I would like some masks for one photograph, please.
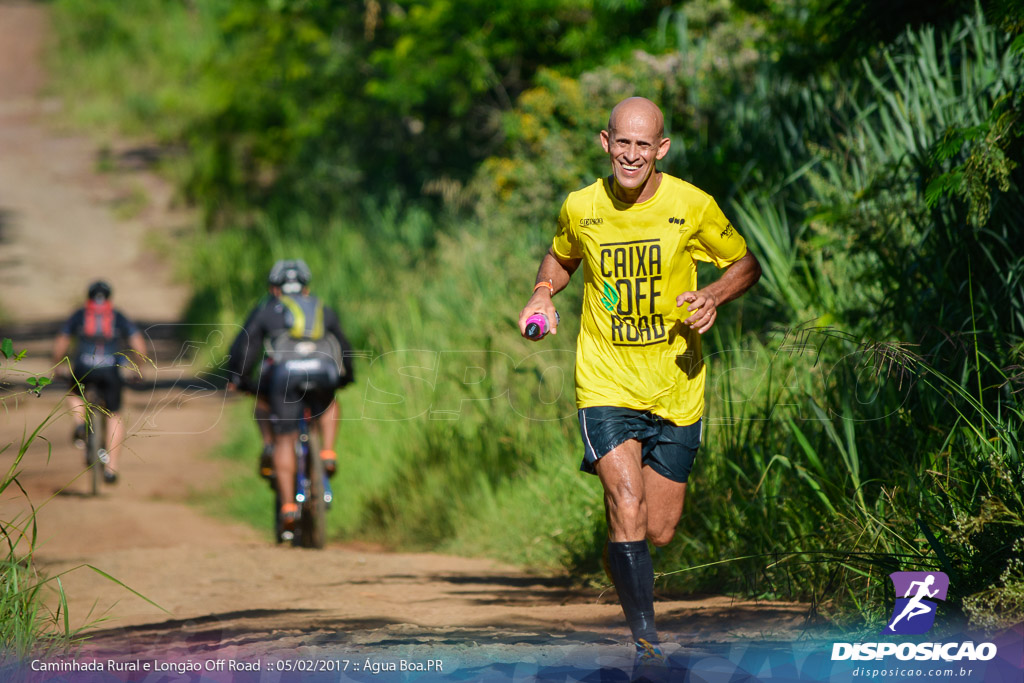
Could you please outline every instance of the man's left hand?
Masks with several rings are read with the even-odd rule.
[[[686,311],[693,313],[683,321],[686,325],[695,330],[702,335],[712,327],[717,317],[717,302],[713,296],[703,291],[687,291],[676,297],[677,308],[688,304]]]

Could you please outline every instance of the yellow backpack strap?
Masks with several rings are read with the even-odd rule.
[[[299,303],[289,296],[282,295],[277,298],[292,314],[293,322],[288,334],[294,338],[301,338],[304,336],[306,324],[304,311]]]
[[[324,307],[322,302],[318,298],[317,300],[312,328],[309,335],[311,339],[318,340],[324,337],[325,330],[324,319]]]
[[[323,304],[318,298],[312,321],[307,321],[305,311],[301,304],[292,297],[286,295],[282,295],[277,298],[291,311],[293,318],[293,323],[289,331],[290,335],[297,339],[306,338],[315,340],[324,337],[324,319]]]

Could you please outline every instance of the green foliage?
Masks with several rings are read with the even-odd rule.
[[[964,128],[950,127],[941,141],[936,144],[933,154],[933,163],[938,166],[951,159],[963,160],[931,181],[926,189],[926,202],[933,208],[945,197],[956,197],[969,204],[968,221],[971,226],[977,228],[987,224],[991,213],[993,187],[1000,193],[1008,193],[1011,189],[1013,172],[1019,164],[1009,157],[1014,156],[1012,147],[1019,144],[1016,139],[1020,136],[1018,123],[1024,111],[1024,90],[1018,82],[1015,91],[1001,96],[992,108],[984,123]]]
[[[1013,614],[986,611],[985,604],[1010,603],[1022,587],[1016,579],[1018,529],[1024,518],[1024,500],[1015,482],[1024,474],[1020,438],[1021,405],[1010,382],[983,404],[973,394],[902,345],[863,342],[824,327],[792,330],[767,347],[727,351],[723,360],[733,369],[712,374],[705,449],[720,458],[707,458],[690,494],[702,500],[685,518],[683,534],[688,542],[670,548],[664,561],[666,586],[725,583],[738,592],[780,597],[797,589],[813,600],[818,613],[849,624],[854,616],[871,624],[885,618],[891,598],[886,577],[893,570],[941,568],[955,579],[950,599],[982,627],[1006,627]],[[728,564],[692,561],[692,555],[729,558]]]
[[[317,212],[352,209],[351,195],[368,193],[384,199],[396,182],[417,195],[437,193],[439,187],[462,184],[502,140],[501,113],[509,109],[540,68],[578,69],[628,52],[653,25],[663,3],[545,0],[526,2],[367,2],[359,9],[325,0],[273,2],[249,0],[187,4],[169,0],[146,0],[128,14],[114,1],[61,0],[55,5],[61,43],[62,90],[76,96],[76,117],[87,122],[113,121],[133,131],[151,129],[189,151],[177,161],[186,197],[200,205],[213,225],[245,218],[252,204],[285,214],[297,203]]]
[[[13,357],[13,341],[9,338],[4,338],[0,344],[0,351],[5,359],[9,359]]]
[[[189,121],[205,108],[209,93],[202,88],[199,77],[208,52],[213,49],[212,32],[218,8],[228,3],[220,2],[183,3],[173,0],[137,0],[129,13],[117,0],[59,0],[53,4],[53,23],[59,50],[51,54],[55,87],[63,96],[67,115],[78,124],[112,132],[116,130],[156,138],[163,142],[177,142]]]
[[[532,236],[537,243],[550,233],[550,225],[566,192],[580,188],[604,172],[607,161],[597,141],[596,132],[606,127],[609,108],[625,95],[633,93],[636,85],[645,81],[645,72],[613,67],[605,77],[574,79],[546,70],[538,74],[535,88],[523,93],[516,108],[505,117],[505,132],[510,150],[508,156],[492,157],[482,164],[472,187],[478,198],[476,209],[481,218],[500,212],[513,214],[536,229]]]
[[[600,1],[535,0],[513,3],[455,3],[448,0],[433,0],[429,2],[398,2],[385,9],[378,21],[367,24],[367,31],[374,33],[376,49],[370,60],[376,71],[367,92],[405,116],[418,116],[433,110],[447,111],[453,122],[464,122],[466,113],[484,107],[507,109],[538,69],[568,62],[576,69],[599,63],[611,53],[626,53],[633,36],[650,29],[660,8],[658,3]]]
[[[772,159],[777,145],[764,146],[740,124],[763,120],[763,107],[742,104],[753,92],[752,80],[757,67],[756,43],[763,35],[763,23],[743,15],[741,20],[729,21],[729,2],[696,2],[661,11],[656,34],[628,59],[613,60],[576,77],[545,69],[537,73],[533,87],[521,95],[514,110],[505,115],[504,142],[498,153],[482,163],[472,184],[478,212],[510,211],[544,232],[565,193],[577,189],[607,172],[607,159],[598,143],[597,132],[606,127],[610,107],[627,96],[644,96],[662,104],[666,121],[666,133],[674,142],[662,166],[680,177],[699,179],[698,184],[724,202],[762,157]]]
[[[847,83],[814,78],[805,88],[820,94],[784,104],[792,96],[781,86],[783,125],[804,132],[804,157],[796,157],[773,190],[771,203],[743,198],[733,209],[745,217],[744,228],[762,245],[779,243],[779,229],[767,229],[783,220],[806,235],[789,257],[797,266],[791,284],[801,283],[802,295],[787,294],[789,304],[816,301],[819,311],[853,329],[874,330],[878,336],[895,335],[934,347],[946,338],[915,324],[917,319],[929,319],[942,330],[959,332],[970,328],[972,317],[965,290],[972,262],[977,317],[1001,328],[994,341],[1009,334],[1010,346],[1022,336],[1020,304],[1011,293],[1022,267],[1019,250],[1013,248],[1015,228],[1024,210],[1013,174],[1013,149],[1002,167],[1003,188],[983,206],[996,208],[984,227],[965,228],[982,204],[966,208],[937,191],[924,192],[930,180],[949,169],[948,158],[959,153],[959,144],[950,142],[949,127],[968,121],[972,131],[990,116],[1001,118],[1007,92],[1022,80],[1024,60],[1007,48],[1006,38],[985,23],[979,13],[945,36],[937,36],[929,29],[907,34],[874,63],[862,63],[864,79]],[[857,288],[832,296],[819,285],[822,274],[831,282],[857,282]],[[807,312],[794,305],[795,320],[806,320]],[[909,319],[906,311],[919,312]]]
[[[787,69],[807,73],[839,63],[854,62],[880,45],[894,42],[904,30],[917,30],[928,26],[945,30],[976,7],[976,0],[936,0],[926,3],[904,0],[803,0],[776,3],[772,16],[772,34],[782,39],[775,41],[783,63]]]

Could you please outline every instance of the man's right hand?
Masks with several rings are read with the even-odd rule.
[[[556,310],[552,302],[550,291],[545,287],[541,287],[535,292],[521,312],[519,318],[519,327],[522,337],[527,338],[526,331],[527,319],[536,313],[544,314],[547,318],[550,328],[550,333],[557,334],[558,319],[556,314]]]
[[[529,301],[520,313],[519,324],[521,335],[526,338],[526,322],[530,316],[539,313],[546,315],[550,329],[550,333],[557,334],[558,318],[552,300],[554,293],[565,287],[572,275],[580,265],[583,259],[559,259],[550,248],[542,260],[537,276],[537,284],[546,283],[536,287]]]

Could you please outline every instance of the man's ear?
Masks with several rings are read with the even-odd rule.
[[[607,130],[601,130],[599,136],[602,147],[606,153],[610,153],[610,145],[609,147],[610,135]]]
[[[671,144],[671,139],[666,137],[661,139],[656,155],[656,159],[659,160],[663,159],[667,154],[670,148]]]

